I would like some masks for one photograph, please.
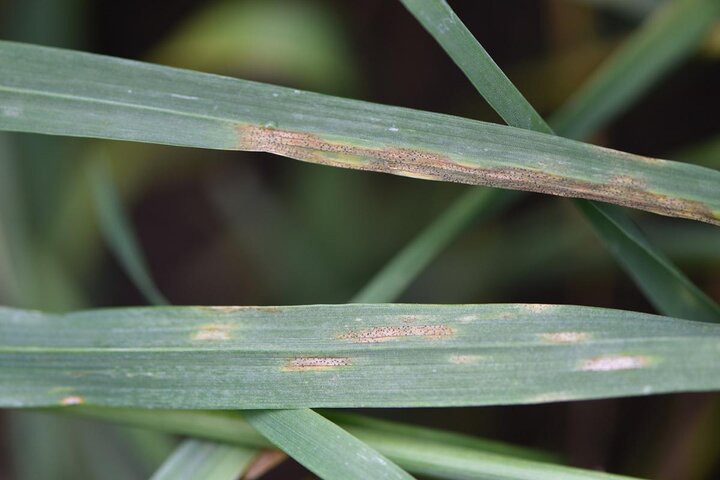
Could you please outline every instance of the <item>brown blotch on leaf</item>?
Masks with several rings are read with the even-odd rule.
[[[283,368],[284,371],[313,371],[334,369],[340,367],[344,367],[352,365],[351,359],[347,357],[298,357],[290,360],[287,363]]]
[[[233,326],[228,324],[215,323],[204,325],[197,331],[196,331],[192,337],[193,340],[202,341],[222,341],[230,339]]]
[[[430,339],[439,339],[451,336],[455,333],[453,329],[446,325],[402,325],[398,326],[390,326],[374,327],[362,330],[352,331],[339,335],[339,339],[346,339],[358,343],[373,343],[408,337],[420,337]]]
[[[607,202],[644,210],[663,215],[692,219],[720,225],[720,217],[702,202],[672,197],[648,191],[640,180],[629,176],[618,177],[605,183],[590,182],[540,171],[531,168],[511,167],[482,167],[469,164],[460,164],[444,154],[410,148],[372,148],[330,141],[313,134],[242,124],[237,127],[239,139],[236,149],[251,151],[263,151],[303,161],[331,166],[387,173],[418,178],[475,185],[481,185]],[[622,154],[629,161],[641,161],[651,164],[650,159],[639,159],[629,154]],[[655,163],[665,161],[652,159]]]

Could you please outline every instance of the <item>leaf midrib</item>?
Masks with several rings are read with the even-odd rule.
[[[0,91],[45,97],[48,98],[60,98],[88,103],[93,103],[116,106],[145,111],[152,111],[208,120],[215,120],[230,123],[241,124],[238,121],[220,116],[212,116],[189,112],[179,109],[171,109],[146,105],[142,104],[112,100],[102,99],[94,97],[86,97],[64,93],[60,93],[52,92],[52,93],[29,89],[22,89],[14,87],[9,87],[0,85]]]
[[[291,353],[297,355],[299,351],[305,351],[309,357],[311,352],[324,355],[330,353],[356,354],[361,353],[400,351],[404,352],[417,351],[434,352],[432,351],[465,350],[473,347],[479,350],[531,348],[554,348],[575,349],[600,347],[617,344],[669,343],[678,342],[682,343],[692,340],[706,341],[711,342],[720,339],[720,335],[704,335],[683,335],[637,338],[631,337],[611,339],[604,339],[573,343],[551,343],[542,341],[534,342],[525,341],[487,344],[465,343],[456,345],[448,344],[442,345],[424,346],[416,344],[404,346],[390,346],[385,342],[372,344],[372,347],[363,348],[356,345],[321,347],[308,347],[306,351],[301,347],[292,347],[265,349],[246,349],[238,347],[221,348],[193,347],[81,347],[0,347],[0,353],[45,353],[50,354],[61,353],[86,353],[90,354],[103,353],[192,353],[200,352],[236,353],[266,355],[276,353]]]

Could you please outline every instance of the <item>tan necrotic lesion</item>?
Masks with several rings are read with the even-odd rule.
[[[316,371],[329,370],[352,365],[352,360],[348,357],[317,357],[298,357],[290,359],[283,368],[284,371]]]
[[[456,161],[447,155],[420,149],[394,147],[374,148],[327,140],[318,135],[286,130],[241,124],[238,128],[239,139],[237,150],[262,151],[312,163],[337,167],[379,172],[424,179],[503,188],[607,202],[644,210],[668,216],[687,218],[720,225],[720,214],[712,212],[707,205],[697,201],[674,197],[650,191],[643,180],[629,175],[615,176],[604,183],[592,182],[545,172],[528,167],[482,167]],[[625,161],[633,161],[634,155],[624,154]]]
[[[431,339],[439,339],[448,337],[454,335],[454,330],[450,327],[446,325],[400,325],[398,326],[381,326],[358,330],[351,331],[338,335],[339,339],[349,340],[355,343],[373,343],[405,338],[410,337],[417,337]]]

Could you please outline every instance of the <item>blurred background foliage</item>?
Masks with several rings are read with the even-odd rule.
[[[110,254],[100,234],[87,176],[89,164],[108,159],[155,279],[164,295],[175,305],[247,305],[345,303],[395,253],[460,194],[464,187],[311,165],[261,153],[211,151],[114,142],[2,133],[0,137],[0,304],[57,311],[94,307],[144,304],[143,298]],[[383,0],[178,0],[172,1],[0,0],[0,31],[3,39],[79,49],[378,102],[460,115],[487,121],[500,121],[451,61],[398,2]],[[717,394],[679,394],[637,398],[491,408],[383,410],[372,414],[466,432],[558,452],[569,464],[664,479],[720,478],[720,405]],[[652,312],[651,308],[567,201],[533,194],[501,216],[470,228],[414,282],[399,301],[431,303],[542,302],[602,306]],[[662,0],[542,0],[485,1],[455,0],[451,5],[527,98],[544,115],[555,110]],[[45,414],[0,413],[0,478],[24,479],[105,478],[145,478],[169,453],[176,439],[158,434]],[[720,168],[720,24],[697,52],[592,141],[613,148]],[[714,226],[638,213],[635,217],[656,244],[713,298],[720,301],[720,231]],[[304,475],[300,466],[288,461],[266,478]]]

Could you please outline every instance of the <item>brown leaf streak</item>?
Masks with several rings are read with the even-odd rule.
[[[595,183],[544,172],[530,168],[512,167],[481,167],[458,163],[446,155],[412,148],[370,148],[328,141],[317,135],[243,124],[238,126],[239,142],[237,146],[239,150],[262,151],[313,163],[337,167],[380,172],[425,179],[476,185],[481,185],[608,202],[670,216],[686,218],[720,225],[720,212],[714,212],[704,203],[688,199],[673,197],[649,191],[643,181],[626,175],[612,178],[608,183]],[[636,157],[626,153],[627,161],[632,161]],[[646,159],[641,159],[645,163],[653,163]]]
[[[339,339],[345,339],[350,340],[356,343],[374,343],[408,337],[419,337],[431,339],[439,339],[448,337],[454,335],[454,330],[450,327],[446,325],[402,325],[398,326],[391,326],[373,327],[368,329],[352,331],[339,335]]]
[[[352,365],[351,359],[347,357],[298,357],[290,360],[287,363],[283,368],[283,371],[318,371],[334,369],[340,367],[344,367]]]

